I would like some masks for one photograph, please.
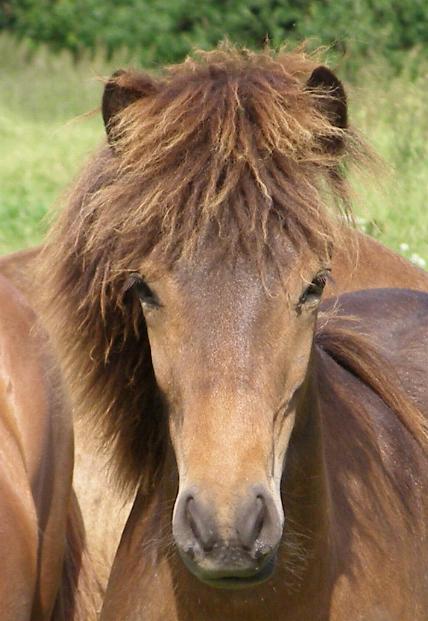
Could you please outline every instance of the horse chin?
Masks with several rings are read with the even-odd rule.
[[[256,571],[241,571],[237,570],[233,571],[223,570],[209,571],[205,571],[198,566],[194,561],[183,555],[181,557],[188,570],[199,580],[203,583],[211,587],[219,589],[238,590],[254,587],[265,582],[270,579],[274,570],[276,561],[276,555],[274,554]]]

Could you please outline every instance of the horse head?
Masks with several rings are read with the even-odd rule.
[[[144,280],[142,274],[151,272],[142,265],[141,274],[132,274],[133,294],[139,299],[144,314],[155,377],[167,410],[169,431],[179,473],[179,489],[173,516],[173,534],[180,553],[187,566],[200,578],[209,582],[224,583],[257,581],[269,575],[282,533],[283,517],[280,488],[286,450],[305,388],[305,379],[310,358],[317,310],[328,271],[328,264],[312,256],[297,259],[290,253],[287,281],[272,278],[268,289],[250,263],[241,258],[233,265],[209,261],[207,247],[200,256],[191,261],[179,262],[173,270],[152,280]]]

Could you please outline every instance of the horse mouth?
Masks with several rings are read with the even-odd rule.
[[[268,580],[271,576],[275,567],[275,555],[272,555],[262,566],[256,570],[230,571],[224,571],[220,570],[212,571],[204,571],[195,563],[187,559],[183,559],[188,570],[199,580],[205,584],[214,588],[221,589],[236,590],[248,588],[256,586]]]

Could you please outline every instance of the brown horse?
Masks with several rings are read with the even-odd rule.
[[[156,79],[140,74],[119,74],[107,85],[102,106],[112,152],[88,172],[55,227],[41,257],[48,329],[60,351],[74,403],[83,414],[91,413],[112,449],[121,486],[140,489],[113,568],[103,614],[105,619],[186,620],[343,619],[423,621],[427,604],[425,539],[426,435],[420,409],[428,407],[425,386],[427,301],[424,295],[407,291],[360,294],[341,300],[344,317],[355,315],[363,324],[323,316],[314,345],[318,305],[335,257],[347,241],[342,222],[327,205],[328,198],[346,206],[349,195],[343,167],[354,159],[364,163],[365,149],[355,132],[348,127],[344,91],[333,74],[302,54],[255,54],[228,49],[200,55]],[[169,535],[171,517],[174,546]]]
[[[48,346],[46,337],[36,323],[35,315],[21,294],[5,279],[0,277],[0,485],[1,492],[0,513],[0,553],[1,557],[0,596],[2,621],[87,621],[95,618],[95,611],[90,608],[91,594],[86,591],[89,585],[78,506],[72,495],[71,487],[73,466],[73,434],[71,414],[63,393],[60,376]]]
[[[108,447],[103,446],[102,438],[97,437],[92,422],[84,418],[73,420],[75,449],[73,487],[82,516],[86,535],[85,549],[102,592],[106,586],[114,557],[121,534],[132,505],[132,500],[123,494],[117,487],[112,484],[109,464],[112,458],[111,452]],[[39,288],[35,285],[34,272],[41,248],[35,247],[0,257],[0,274],[6,277],[26,297],[27,303],[35,307]],[[105,520],[106,511],[113,519]],[[34,322],[37,323],[36,316],[33,312]],[[38,330],[39,338],[43,335]]]
[[[102,584],[106,583],[118,541],[130,508],[130,502],[126,502],[119,490],[111,485],[108,464],[113,460],[112,447],[103,443],[102,438],[95,436],[92,422],[85,417],[75,421],[76,457],[74,485],[82,512],[88,539],[89,550],[96,565],[98,576]],[[326,295],[364,288],[394,286],[428,290],[428,274],[414,267],[407,261],[370,238],[349,227],[343,232],[342,244],[336,246],[332,261],[332,271],[334,279],[327,282]],[[38,247],[0,258],[0,272],[8,277],[31,301],[37,293],[34,278],[34,265],[40,252]],[[85,172],[83,180],[73,199],[77,210],[84,205],[87,199],[103,182],[103,170],[109,169],[116,156],[111,147],[104,147]],[[342,105],[342,124],[346,124],[346,102],[343,90],[339,85]],[[104,519],[107,511],[115,518],[108,521]],[[131,101],[139,95],[131,90]]]

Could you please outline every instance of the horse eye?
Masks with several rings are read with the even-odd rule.
[[[142,304],[154,308],[158,308],[160,305],[159,301],[155,293],[151,289],[140,275],[135,273],[130,275],[127,285],[127,290],[133,290],[139,298]]]
[[[311,302],[317,302],[321,297],[328,278],[328,271],[323,271],[316,275],[312,281],[306,288],[302,294],[300,298],[298,303],[298,307]]]

